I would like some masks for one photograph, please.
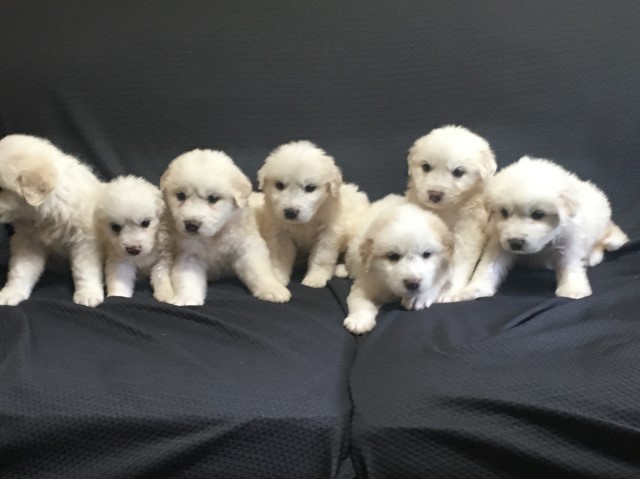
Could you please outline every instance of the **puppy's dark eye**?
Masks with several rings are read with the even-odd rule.
[[[453,176],[457,178],[464,176],[465,172],[465,170],[459,167],[457,168],[455,168],[452,172]]]
[[[180,201],[185,201],[186,199],[186,194],[183,192],[179,192],[176,194],[176,198]]]
[[[140,226],[143,228],[148,228],[150,225],[150,220],[146,219],[140,223]]]
[[[215,195],[209,195],[207,199],[210,204],[214,204],[218,202],[220,198],[221,197],[219,197]]]
[[[276,182],[275,183],[275,187],[279,190],[284,190],[285,188],[284,182],[278,181]]]
[[[424,259],[428,259],[431,255],[431,252],[424,252],[423,251],[422,256]]]
[[[309,184],[305,186],[304,189],[305,192],[310,193],[316,190],[316,185],[310,184]]]
[[[386,256],[388,260],[392,262],[396,262],[400,260],[400,255],[396,253],[388,253]]]
[[[431,171],[431,168],[430,164],[426,163],[423,163],[422,166],[422,170],[426,173]]]
[[[122,226],[118,224],[112,223],[110,226],[112,231],[117,234],[121,232],[122,228]]]
[[[507,210],[505,208],[501,208],[503,209],[500,209],[500,213],[503,218],[508,218],[509,214]]]
[[[541,220],[543,217],[544,219],[545,214],[543,211],[539,210],[535,210],[531,213],[530,217],[534,220]]]

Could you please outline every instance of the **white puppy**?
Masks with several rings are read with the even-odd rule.
[[[307,271],[302,283],[307,286],[317,288],[324,287],[334,273],[339,254],[346,251],[349,240],[355,233],[359,218],[368,207],[368,197],[353,184],[343,184],[342,175],[333,158],[309,141],[297,141],[280,146],[271,153],[258,173],[259,188],[264,191],[265,203],[261,217],[261,230],[269,248],[276,277],[284,284],[288,284],[297,255],[308,257]]]
[[[402,196],[390,195],[372,205],[364,219],[361,232],[351,240],[347,256],[347,266],[355,278],[347,301],[349,314],[343,323],[347,329],[356,334],[368,333],[376,324],[376,316],[381,305],[399,298],[406,309],[417,310],[427,308],[434,302],[449,279],[448,269],[453,243],[451,234],[442,220],[436,215],[406,201]]]
[[[494,155],[487,141],[481,137],[460,126],[445,126],[434,130],[417,140],[411,148],[408,156],[409,182],[406,197],[411,202],[436,213],[442,218],[453,233],[454,243],[450,285],[441,295],[438,301],[445,302],[457,300],[464,287],[468,284],[486,241],[486,226],[489,214],[485,207],[484,190],[486,181],[494,175],[497,167]]]
[[[528,265],[555,269],[557,278],[556,296],[581,298],[592,294],[585,268],[599,263],[603,257],[603,250],[614,251],[628,241],[627,237],[611,220],[611,210],[605,194],[592,183],[582,181],[576,176],[548,160],[525,157],[502,170],[491,180],[486,194],[492,211],[492,229],[487,247],[472,280],[462,295],[465,300],[494,295],[510,267],[516,258],[523,259]]]
[[[165,204],[159,189],[142,178],[131,176],[117,177],[106,185],[96,208],[96,223],[102,238],[105,251],[105,276],[108,296],[132,297],[138,270],[146,276],[150,276],[154,297],[160,301],[169,302],[173,297],[173,290],[170,279],[172,256],[171,244],[165,217]]]
[[[75,158],[62,152],[46,140],[24,135],[8,135],[0,141],[0,222],[13,222],[16,234],[11,238],[8,280],[0,294],[0,305],[15,305],[28,298],[44,269],[48,254],[69,258],[75,289],[73,299],[75,303],[95,307],[104,300],[102,259],[101,250],[94,226],[94,211],[96,200],[103,186],[90,169]]]
[[[207,275],[212,279],[223,277],[235,273],[258,299],[275,302],[287,302],[290,298],[290,292],[273,275],[267,247],[259,232],[254,212],[247,204],[252,188],[249,180],[226,154],[220,151],[204,150],[194,150],[180,156],[171,162],[161,180],[161,188],[172,217],[172,233],[174,237],[175,256],[172,271],[172,282],[174,289],[173,303],[177,305],[202,305],[206,299]]]

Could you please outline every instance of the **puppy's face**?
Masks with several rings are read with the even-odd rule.
[[[186,236],[212,237],[226,224],[238,208],[246,206],[252,188],[251,183],[227,155],[219,151],[205,150],[195,150],[184,154],[172,161],[161,180],[161,189],[178,232]]]
[[[109,242],[112,249],[121,255],[135,257],[144,257],[154,250],[157,233],[165,207],[160,191],[155,186],[140,178],[129,176],[116,179],[107,184],[96,210],[97,224]]]
[[[295,142],[279,147],[271,153],[258,173],[259,187],[265,192],[265,201],[275,216],[287,222],[303,224],[312,220],[321,206],[326,202],[329,197],[337,197],[342,183],[342,176],[333,159],[320,149],[308,142]]]
[[[487,200],[492,213],[492,219],[502,248],[515,254],[531,254],[539,252],[547,245],[553,242],[562,231],[566,223],[575,213],[576,208],[570,186],[565,178],[566,172],[545,168],[539,169],[537,164],[522,160],[509,166],[496,175],[490,183],[487,192]]]
[[[484,139],[461,127],[448,126],[434,130],[416,141],[409,152],[408,160],[409,186],[415,193],[420,202],[429,208],[436,209],[446,208],[454,206],[471,195],[491,176],[495,173],[497,167],[492,150]]]
[[[396,296],[404,298],[421,294],[428,290],[439,277],[446,272],[450,259],[452,248],[452,239],[450,233],[440,219],[414,205],[403,205],[372,224],[361,247],[360,252],[364,269],[374,275],[377,281],[383,282]]]

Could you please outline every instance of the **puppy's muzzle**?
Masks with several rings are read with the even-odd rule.
[[[427,193],[430,201],[434,202],[435,203],[439,203],[442,199],[444,195],[444,193],[440,191],[432,190],[428,190]]]
[[[299,210],[297,209],[291,208],[288,208],[284,209],[284,215],[286,219],[293,220],[297,218],[299,214]]]
[[[124,248],[129,255],[135,256],[141,253],[141,249],[142,250],[140,246],[128,246]]]
[[[510,238],[508,241],[509,246],[512,251],[521,251],[523,248],[525,244],[525,240],[521,238]]]
[[[185,228],[185,230],[191,233],[197,233],[201,225],[201,222],[193,221],[186,221],[184,222]]]
[[[420,287],[420,280],[413,278],[409,279],[407,279],[403,280],[404,285],[408,292],[413,292],[417,291]]]

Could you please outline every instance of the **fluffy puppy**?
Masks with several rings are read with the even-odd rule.
[[[0,140],[0,222],[13,222],[16,231],[10,242],[10,257],[7,283],[0,292],[0,305],[15,305],[28,298],[44,269],[47,255],[69,257],[75,289],[73,299],[75,303],[95,307],[104,300],[101,248],[94,227],[94,208],[103,186],[90,169],[75,158],[62,152],[46,140],[26,135],[10,135]]]
[[[401,303],[406,309],[417,310],[429,307],[439,295],[449,278],[448,270],[453,243],[453,239],[444,222],[436,215],[406,201],[401,196],[391,195],[372,205],[363,222],[363,229],[350,243],[347,255],[347,266],[354,276],[354,282],[347,300],[349,314],[344,321],[344,326],[353,333],[362,334],[371,331],[376,325],[376,316],[381,305],[401,298]]]
[[[612,222],[610,205],[604,193],[590,182],[581,181],[578,177],[550,161],[525,156],[515,163],[503,169],[493,178],[488,187],[487,198],[492,211],[491,232],[489,242],[472,280],[461,297],[468,299],[494,295],[515,259],[525,260],[528,265],[555,269],[557,278],[556,296],[572,298],[581,298],[592,294],[585,267],[599,263],[603,257],[603,250],[614,251],[628,241],[627,236]]]
[[[288,284],[297,255],[308,257],[306,274],[302,283],[307,286],[317,288],[324,287],[334,273],[339,254],[346,251],[349,239],[353,236],[360,216],[368,207],[368,197],[352,184],[343,184],[342,175],[333,158],[309,141],[297,141],[277,147],[266,159],[258,174],[259,188],[264,191],[264,206],[261,217],[261,230],[269,248],[275,275],[282,284]]]
[[[142,178],[131,176],[115,178],[105,186],[96,208],[96,224],[101,235],[105,253],[105,272],[107,295],[129,297],[133,294],[137,272],[141,271],[145,276],[149,276],[155,299],[168,303],[173,297],[170,273],[172,257],[171,244],[164,215],[165,205],[160,190]]]
[[[486,140],[461,126],[445,126],[434,130],[417,140],[409,151],[408,160],[409,181],[406,196],[409,201],[435,213],[443,219],[454,235],[454,243],[450,285],[441,295],[438,301],[445,302],[457,300],[464,287],[468,284],[486,241],[486,226],[489,214],[485,207],[484,194],[485,182],[495,174],[497,166],[493,152]]]
[[[287,302],[290,298],[290,292],[273,275],[267,247],[259,232],[253,209],[247,206],[252,187],[249,180],[226,154],[220,151],[204,150],[194,150],[178,157],[172,161],[161,179],[161,189],[172,217],[171,232],[174,240],[175,256],[171,275],[174,292],[173,303],[177,305],[202,305],[205,300],[208,275],[212,280],[235,273],[256,298],[274,302]]]

